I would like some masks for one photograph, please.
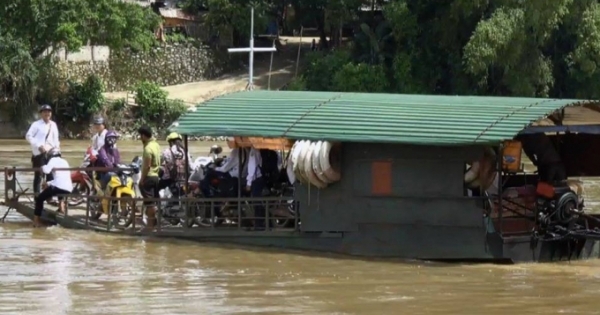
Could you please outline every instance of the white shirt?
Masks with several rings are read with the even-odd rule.
[[[95,134],[92,138],[92,150],[95,155],[97,155],[99,151],[105,143],[105,137],[108,131],[109,130],[105,129],[101,132]]]
[[[261,156],[260,151],[254,148],[253,147],[250,151],[248,161],[248,169],[247,182],[247,186],[251,186],[252,182],[256,179],[260,178],[262,175],[260,169],[261,164],[262,166],[262,160]]]
[[[30,143],[31,147],[32,154],[35,156],[41,154],[39,147],[44,146],[46,147],[46,151],[48,151],[52,148],[60,148],[59,135],[58,129],[56,123],[51,120],[47,123],[42,119],[40,119],[32,123],[26,135],[26,140]]]
[[[60,189],[70,192],[72,192],[73,188],[71,177],[71,170],[60,170],[56,171],[52,169],[58,168],[61,169],[66,169],[70,168],[69,163],[64,159],[60,157],[54,157],[49,160],[47,164],[42,167],[42,171],[46,174],[52,173],[53,177],[53,180],[47,183],[49,186],[53,186]]]
[[[232,150],[230,155],[226,158],[226,162],[221,167],[217,167],[215,170],[223,173],[227,172],[233,177],[238,178],[239,174],[239,155],[240,149],[236,148]]]

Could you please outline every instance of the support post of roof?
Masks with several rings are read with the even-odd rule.
[[[254,8],[251,8],[251,19],[250,38],[250,42],[249,47],[245,48],[229,48],[228,51],[230,53],[249,52],[249,74],[247,90],[253,90],[254,86],[253,85],[253,74],[254,56],[254,52],[276,52],[276,46],[265,48],[254,48]]]

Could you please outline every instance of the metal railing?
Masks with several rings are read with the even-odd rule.
[[[142,198],[137,195],[137,188],[135,195],[121,198],[95,194],[86,195],[76,194],[68,194],[57,196],[65,199],[65,204],[69,205],[68,200],[76,197],[85,199],[85,208],[78,206],[67,206],[63,214],[65,218],[76,218],[85,220],[84,227],[89,228],[94,221],[96,226],[103,225],[108,232],[116,227],[122,230],[136,231],[138,220],[146,215],[149,205],[141,205],[151,202],[156,209],[156,231],[160,231],[166,226],[162,225],[166,220],[173,227],[177,227],[184,230],[195,229],[221,229],[234,227],[238,229],[253,227],[248,222],[264,222],[265,230],[284,227],[288,230],[299,230],[299,203],[290,197],[251,197],[229,198],[207,198],[199,196],[193,196],[189,191],[179,198]],[[5,215],[18,203],[27,203],[18,199],[22,196],[36,195],[28,192],[29,188],[23,189],[17,178],[17,173],[39,171],[39,168],[19,168],[14,167],[3,169],[5,181],[5,201],[10,208]],[[129,168],[119,168],[89,167],[83,168],[54,169],[57,171],[104,171],[133,170]],[[113,215],[118,215],[131,223],[120,226],[113,219]],[[124,216],[120,205],[131,206]],[[94,219],[94,215],[99,217],[103,215],[107,217],[105,221]],[[264,215],[257,215],[257,210],[261,210],[261,206],[264,211]],[[73,213],[75,211],[85,211],[85,215]],[[284,222],[284,226],[277,225],[279,221]],[[108,202],[103,210],[103,201]],[[118,211],[112,209],[116,204]]]

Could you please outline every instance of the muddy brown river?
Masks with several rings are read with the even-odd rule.
[[[46,315],[75,314],[336,314],[394,315],[399,314],[475,314],[600,314],[600,261],[596,260],[549,264],[489,265],[436,264],[424,262],[374,261],[355,260],[331,256],[315,256],[307,253],[273,251],[180,241],[170,241],[111,236],[89,232],[68,230],[57,227],[33,230],[30,222],[17,214],[10,214],[6,223],[0,224],[0,314],[42,314]],[[0,145],[0,166],[11,165],[29,167],[29,146],[20,140],[9,141],[1,140]],[[62,141],[63,153],[73,166],[79,165],[87,141]],[[600,190],[596,180],[586,182],[586,201],[596,208]],[[129,160],[142,149],[139,142],[119,142],[122,154]],[[193,142],[193,156],[206,154],[211,143]],[[28,177],[19,177],[22,184],[27,185]]]

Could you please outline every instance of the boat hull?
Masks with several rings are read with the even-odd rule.
[[[154,231],[144,231],[140,229],[108,229],[106,225],[90,220],[86,220],[85,216],[68,216],[47,208],[43,215],[45,223],[71,229],[87,230],[112,234],[164,238],[174,238],[200,242],[237,244],[247,246],[272,247],[288,250],[294,250],[335,253],[360,257],[434,260],[441,261],[516,262],[546,262],[596,258],[600,258],[600,242],[595,240],[539,242],[532,244],[530,236],[526,235],[507,238],[502,238],[498,233],[481,233],[472,229],[462,229],[465,239],[473,238],[473,242],[467,244],[463,242],[449,241],[427,248],[415,249],[421,245],[412,238],[398,239],[398,243],[384,246],[372,246],[378,240],[361,237],[360,233],[309,233],[291,230],[249,231],[232,228],[191,228],[177,227],[161,228]],[[33,208],[27,204],[17,203],[11,205],[19,213],[30,219],[33,219]],[[424,229],[421,233],[413,228],[409,231],[412,235],[427,234],[431,235],[431,231]],[[457,227],[454,232],[458,238],[462,232]],[[402,249],[392,251],[391,248]]]

